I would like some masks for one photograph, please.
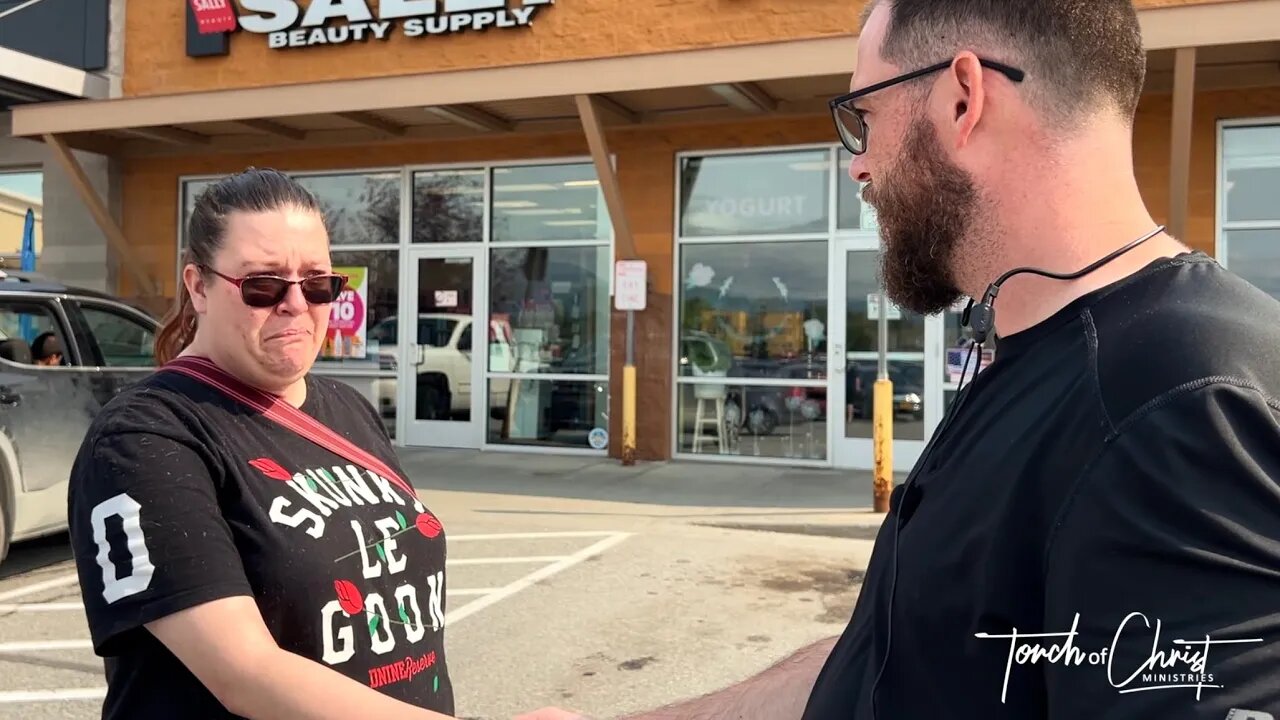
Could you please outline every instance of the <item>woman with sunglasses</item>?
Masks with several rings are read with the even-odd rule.
[[[197,200],[190,219],[178,304],[157,336],[157,357],[162,365],[177,356],[215,368],[225,382],[215,385],[165,367],[111,401],[95,420],[76,459],[70,484],[69,522],[82,595],[95,651],[105,658],[108,687],[103,717],[148,720],[163,718],[446,718],[455,711],[444,646],[445,538],[439,523],[410,488],[359,466],[325,446],[234,399],[260,392],[320,423],[403,478],[377,412],[352,387],[309,373],[325,338],[332,302],[345,287],[345,278],[332,272],[327,231],[316,198],[283,173],[251,169],[210,186]]]

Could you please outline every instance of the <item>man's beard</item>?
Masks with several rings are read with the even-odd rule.
[[[863,197],[876,209],[883,244],[881,278],[889,298],[897,305],[915,313],[926,315],[938,313],[952,306],[963,294],[955,278],[954,265],[957,251],[966,239],[978,205],[978,194],[971,176],[947,159],[931,125],[925,119],[917,119],[908,130],[900,158],[892,169],[873,182]]]

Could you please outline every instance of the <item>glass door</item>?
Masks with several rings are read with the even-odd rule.
[[[458,448],[479,448],[482,443],[487,402],[483,387],[483,372],[488,336],[482,293],[484,255],[481,249],[412,248],[406,252],[407,262],[402,318],[397,332],[405,339],[398,346],[400,405],[405,445]]]
[[[864,236],[833,240],[831,308],[831,384],[829,392],[833,402],[828,409],[833,429],[833,459],[835,466],[862,469],[874,468],[873,421],[874,384],[878,374],[878,357],[880,297],[878,236]],[[941,316],[923,316],[889,305],[888,314],[887,370],[893,385],[893,462],[895,471],[906,472],[918,459],[929,435],[941,420],[944,381]]]

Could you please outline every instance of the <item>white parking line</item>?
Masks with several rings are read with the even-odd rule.
[[[446,594],[458,597],[473,595],[476,599],[447,614],[446,624],[451,625],[598,554],[630,537],[633,533],[619,532],[577,531],[482,534],[450,536],[451,541],[511,540],[550,538],[603,538],[597,542],[570,555],[461,558],[447,560],[447,566],[460,566],[544,563],[543,567],[499,588],[468,588],[448,589]],[[68,689],[0,691],[0,705],[8,704],[100,700],[106,696],[106,688],[73,688]],[[90,639],[0,642],[0,655],[71,650],[93,650]],[[33,613],[84,610],[80,602],[8,603],[0,602],[0,613]],[[0,601],[7,601],[47,590],[77,584],[78,576],[74,573],[0,593]]]
[[[551,531],[547,532],[508,533],[488,534],[479,534],[448,536],[448,542],[461,541],[474,541],[524,539],[555,538],[604,537],[612,536],[617,533],[610,531]]]
[[[0,604],[0,614],[83,611],[83,604],[79,602],[49,602],[47,603],[34,603]],[[497,592],[502,588],[462,588],[458,589],[447,589],[448,593],[457,596],[474,596],[485,595]]]
[[[37,691],[0,691],[0,704],[51,702],[55,702],[79,700],[100,700],[106,697],[107,687],[97,688],[61,689]]]
[[[548,538],[611,537],[618,533],[606,531],[550,531],[542,532],[479,534],[467,534],[448,536],[448,542],[530,539]],[[0,603],[46,590],[77,584],[78,579],[76,572],[66,575],[26,586],[0,592]],[[566,556],[545,556],[524,558],[506,558],[505,561],[516,563],[523,562],[557,562],[564,560]],[[482,559],[451,560],[446,563],[450,565],[497,564],[504,560],[500,558]],[[0,607],[10,607],[6,605]]]
[[[446,565],[451,566],[484,565],[530,563],[552,563],[562,561],[571,556],[528,556],[526,557],[490,557],[453,559],[447,560]]]
[[[613,533],[612,535],[592,545],[569,556],[564,557],[509,584],[496,592],[482,597],[446,614],[446,625],[451,625],[514,594],[579,563],[617,544],[631,536],[631,533]]]
[[[0,604],[0,614],[6,613],[25,612],[48,612],[71,611],[83,610],[83,604],[80,602],[51,602],[47,603]]]
[[[76,584],[78,581],[78,576],[75,572],[67,575],[0,593],[0,602],[50,589]]]
[[[61,640],[27,641],[0,643],[0,654],[6,654],[39,651],[71,650],[92,649],[92,642],[88,639],[78,639],[76,640]]]
[[[498,592],[501,588],[487,588],[465,589],[455,589],[447,588],[446,590],[447,594],[459,596],[469,596],[486,595]]]

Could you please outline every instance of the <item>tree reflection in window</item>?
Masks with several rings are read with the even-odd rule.
[[[736,377],[788,377],[794,365],[824,364],[827,284],[826,242],[806,242],[685,245],[682,249],[681,327],[683,344],[690,349],[699,344],[690,339],[705,336],[725,346],[734,359],[726,374]],[[701,364],[694,366],[694,358],[685,358],[681,374],[707,374]]]
[[[319,202],[332,245],[338,246],[347,245],[391,244],[398,243],[400,218],[400,174],[389,173],[297,176],[298,182],[313,193]]]
[[[480,242],[483,234],[484,190],[485,175],[483,170],[418,171],[413,177],[413,213],[411,233],[412,243],[463,242]]]

